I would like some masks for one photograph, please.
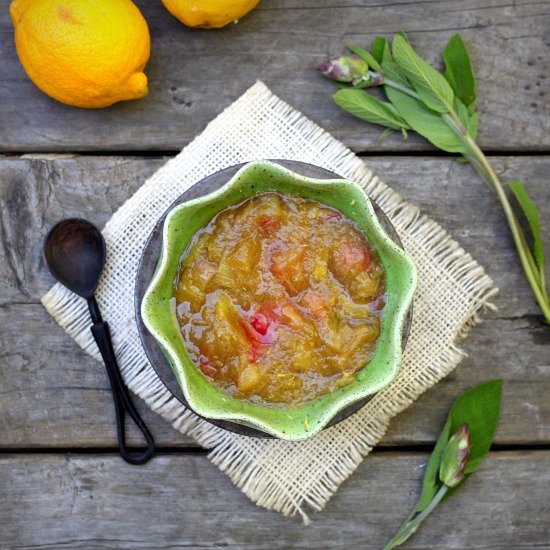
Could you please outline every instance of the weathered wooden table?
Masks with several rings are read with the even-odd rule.
[[[528,290],[503,215],[493,194],[470,169],[437,152],[419,138],[377,140],[381,130],[340,113],[331,102],[332,85],[313,70],[328,54],[338,54],[346,43],[369,44],[374,36],[406,29],[418,50],[435,62],[446,40],[458,30],[468,42],[479,77],[480,142],[504,180],[521,178],[540,207],[546,241],[550,243],[548,47],[550,5],[546,2],[491,0],[393,2],[306,0],[263,0],[259,8],[235,26],[219,31],[195,31],[184,28],[157,1],[137,1],[150,25],[153,52],[147,68],[151,91],[147,98],[99,111],[76,110],[50,100],[29,82],[15,55],[7,0],[0,1],[1,68],[0,87],[0,410],[0,548],[133,548],[226,546],[233,548],[380,548],[398,527],[418,495],[423,466],[454,398],[466,387],[497,376],[505,380],[502,417],[491,456],[462,491],[438,509],[407,547],[411,548],[550,548],[550,335]],[[500,289],[496,312],[488,312],[463,345],[468,355],[459,368],[394,421],[383,441],[309,527],[252,505],[206,458],[206,452],[139,403],[159,446],[158,456],[143,468],[126,465],[117,455],[111,394],[104,368],[86,356],[46,313],[38,300],[52,283],[41,256],[41,242],[50,225],[64,216],[84,216],[101,225],[165,160],[190,141],[206,123],[258,79],[263,80],[271,89],[358,152],[382,179],[449,230],[486,268]]]

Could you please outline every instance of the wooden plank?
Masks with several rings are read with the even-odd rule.
[[[544,2],[494,0],[480,4],[477,0],[410,2],[351,1],[270,0],[262,2],[256,10],[236,25],[217,31],[197,31],[186,28],[168,14],[159,1],[135,0],[149,23],[152,40],[152,56],[146,70],[150,84],[150,95],[143,100],[123,103],[101,111],[75,109],[50,100],[29,81],[18,61],[13,44],[13,31],[7,8],[0,12],[3,77],[0,81],[0,150],[24,152],[49,151],[177,150],[190,141],[212,118],[233,101],[258,79],[262,80],[277,94],[358,151],[431,150],[422,139],[412,138],[405,142],[398,135],[379,142],[380,129],[358,121],[338,110],[331,102],[334,85],[316,73],[315,67],[330,55],[340,55],[348,42],[368,46],[377,34],[389,36],[399,30],[407,30],[416,48],[433,63],[440,63],[440,52],[453,33],[460,32],[468,43],[479,78],[480,142],[487,150],[528,151],[548,150],[550,142],[546,77],[548,45],[545,40],[549,14]]]
[[[0,163],[0,370],[1,397],[0,402],[0,447],[9,448],[113,447],[115,443],[111,398],[103,368],[83,354],[41,307],[39,299],[52,283],[41,258],[41,242],[50,225],[63,216],[85,216],[102,225],[112,214],[164,160],[160,158],[102,157],[53,157],[39,158],[4,158]],[[503,217],[490,190],[467,168],[450,159],[435,158],[373,157],[365,160],[391,186],[449,229],[486,268],[502,291],[495,301],[500,310],[486,314],[487,321],[473,330],[463,346],[470,355],[457,370],[393,421],[383,445],[431,443],[438,434],[450,404],[463,388],[499,376],[505,379],[503,414],[496,441],[502,444],[542,444],[550,442],[548,356],[549,332],[542,324],[537,309],[520,269]],[[549,161],[543,157],[492,158],[496,170],[506,179],[522,177],[540,208],[545,236],[550,234],[550,202],[546,182]],[[142,405],[142,410],[161,446],[186,446],[192,444]]]
[[[157,457],[145,466],[131,467],[112,455],[25,455],[5,456],[0,460],[0,531],[3,546],[11,548],[208,548],[221,546],[233,549],[315,548],[340,549],[359,548],[380,549],[396,531],[417,499],[426,453],[373,453],[339,490],[322,513],[314,514],[312,526],[304,527],[298,519],[290,519],[255,506],[203,455],[167,455]],[[547,497],[547,487],[550,480],[550,451],[502,452],[492,454],[465,487],[435,511],[405,548],[496,548],[503,549],[548,548],[550,503]]]
[[[116,448],[117,437],[112,394],[105,368],[82,351],[51,318],[41,304],[0,306],[0,448],[66,448],[87,447]],[[149,409],[142,399],[133,397],[137,407],[159,446],[195,446],[192,439],[173,429],[170,424]],[[143,445],[143,438],[131,420],[127,422],[129,444]]]

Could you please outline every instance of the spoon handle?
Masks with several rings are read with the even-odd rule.
[[[121,457],[130,464],[142,464],[148,461],[153,455],[155,448],[153,437],[136,409],[121,375],[113,348],[108,324],[101,320],[96,320],[91,329],[94,338],[98,346],[106,367],[114,399],[117,425],[118,445]],[[132,452],[127,449],[125,439],[125,412],[128,413],[142,433],[147,443],[147,449],[142,452]]]

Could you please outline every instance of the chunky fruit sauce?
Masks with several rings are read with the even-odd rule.
[[[183,255],[173,291],[177,321],[189,355],[205,377],[229,395],[264,404],[295,405],[312,400],[350,382],[372,357],[379,335],[385,300],[385,285],[383,268],[375,251],[355,224],[334,209],[311,200],[265,192],[223,211],[197,233]]]

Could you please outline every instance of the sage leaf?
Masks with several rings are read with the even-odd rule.
[[[398,34],[394,37],[392,51],[394,60],[406,76],[422,100],[428,108],[439,113],[447,113],[452,109],[454,93],[451,87],[445,78],[418,55],[404,37]]]
[[[381,63],[394,62],[389,42],[385,39],[382,40],[384,40],[382,52],[382,58]]]
[[[449,41],[444,49],[443,56],[445,63],[445,69],[444,76],[456,95],[467,108],[474,108],[476,101],[476,81],[469,54],[465,44],[460,35],[456,34]]]
[[[369,66],[379,73],[382,73],[382,69],[381,66],[373,55],[364,49],[357,46],[352,45],[348,45],[347,49],[358,56],[366,62],[367,62]]]
[[[446,422],[430,458],[426,468],[420,497],[410,517],[426,508],[443,484],[439,478],[439,470],[444,450],[452,434],[456,432],[465,424],[469,426],[471,447],[469,459],[465,468],[465,479],[474,472],[488,453],[499,418],[502,387],[502,380],[494,380],[479,385],[466,391],[456,399],[450,411]],[[447,493],[447,497],[457,489],[450,489]]]
[[[397,31],[396,36],[400,36],[402,38],[410,45],[411,43],[408,37],[404,31],[400,30],[401,31]]]
[[[384,37],[376,37],[371,48],[373,57],[380,63],[383,75],[397,83],[409,87],[409,83],[408,83],[405,75],[401,73],[400,69],[394,61],[391,52],[388,42]]]
[[[390,128],[386,128],[379,136],[376,140],[380,142],[383,141],[388,137],[394,132],[394,129]]]
[[[397,64],[394,62],[388,42],[384,37],[377,37],[373,43],[372,51],[375,58],[380,63],[384,77],[396,83],[406,87],[410,87],[406,77]]]
[[[478,130],[478,119],[479,121],[478,115],[475,111],[470,116],[469,120],[468,129],[468,133],[472,138],[475,142],[477,140]]]
[[[399,85],[410,88],[410,85],[405,74],[395,62],[390,59],[388,59],[382,62],[382,68],[385,78],[391,80],[392,82],[391,84],[396,83]],[[390,84],[384,81],[385,90]]]
[[[386,49],[389,54],[389,48],[387,38],[377,36],[373,41],[371,47],[371,55],[375,58],[377,62],[381,64],[384,58],[384,53]]]
[[[407,124],[391,104],[383,102],[377,98],[366,93],[360,90],[350,89],[340,90],[334,94],[333,99],[337,105],[346,111],[361,119],[393,129],[408,128]]]
[[[542,280],[544,280],[544,250],[542,242],[540,226],[540,220],[539,213],[535,204],[529,196],[523,183],[517,180],[509,182],[510,187],[528,222],[533,240],[533,254],[537,266],[541,275]]]
[[[502,387],[502,380],[494,380],[479,385],[465,392],[455,400],[426,468],[421,495],[417,504],[398,532],[385,546],[385,550],[391,550],[401,545],[415,533],[423,522],[439,503],[454,493],[479,465],[489,451],[500,413],[500,406]]]
[[[409,517],[411,517],[416,513],[424,510],[436,494],[442,485],[439,479],[439,470],[444,450],[451,436],[450,423],[450,419],[448,418],[439,436],[426,467],[422,487],[421,494],[417,503],[412,513]]]
[[[477,113],[470,114],[468,109],[461,100],[456,97],[455,98],[453,103],[454,109],[464,128],[470,136],[475,141],[477,137],[477,124],[478,120]]]
[[[453,106],[456,113],[458,117],[463,125],[466,130],[468,128],[470,115],[466,106],[462,102],[461,100],[455,97],[453,102]]]
[[[386,86],[385,91],[392,104],[400,115],[412,129],[424,137],[435,146],[448,152],[466,155],[468,151],[461,136],[444,121],[438,114],[434,113],[425,107],[422,103],[400,91]]]
[[[473,473],[488,453],[500,415],[500,406],[502,390],[502,380],[494,380],[476,386],[462,394],[454,403],[449,414],[450,422],[450,432],[454,433],[464,424],[468,425],[470,432],[471,449],[469,459],[465,469],[466,474]]]

